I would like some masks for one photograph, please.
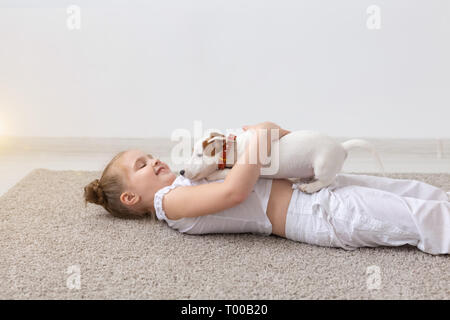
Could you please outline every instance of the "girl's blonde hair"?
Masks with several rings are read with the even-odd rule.
[[[120,199],[121,194],[125,191],[126,186],[123,178],[119,170],[113,170],[111,169],[113,165],[126,151],[121,151],[111,160],[105,168],[100,179],[96,179],[94,180],[84,187],[84,196],[85,208],[88,202],[100,205],[107,211],[115,217],[132,219],[141,218],[145,216],[150,216],[152,220],[156,220],[156,215],[154,211],[146,212],[140,212],[122,203]]]

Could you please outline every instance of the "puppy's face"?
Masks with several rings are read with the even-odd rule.
[[[199,180],[205,178],[218,169],[218,161],[222,153],[223,144],[226,139],[224,135],[216,132],[211,132],[211,134],[195,143],[192,156],[183,169],[185,171],[183,176],[192,180]]]

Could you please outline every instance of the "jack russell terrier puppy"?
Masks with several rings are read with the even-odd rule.
[[[270,172],[266,174],[261,170],[261,178],[284,179],[294,179],[293,188],[298,188],[305,193],[313,193],[332,184],[337,174],[341,171],[349,150],[358,147],[369,150],[375,157],[384,175],[384,169],[378,154],[375,149],[369,142],[359,139],[353,139],[340,143],[328,136],[317,132],[304,130],[290,132],[278,140],[272,142],[270,158],[273,162],[275,155],[278,165],[276,172]],[[192,180],[199,180],[205,178],[210,181],[224,179],[229,171],[244,152],[251,137],[250,129],[241,134],[235,135],[231,134],[227,137],[221,133],[213,132],[203,139],[199,140],[194,146],[192,157],[188,160],[184,169],[180,171],[181,175]],[[299,183],[307,178],[310,182]]]

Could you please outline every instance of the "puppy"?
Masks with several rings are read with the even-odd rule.
[[[307,193],[313,193],[332,184],[337,174],[341,171],[349,150],[358,147],[369,150],[377,161],[384,174],[384,169],[378,154],[374,148],[369,142],[359,139],[353,139],[340,143],[328,136],[318,132],[301,130],[289,133],[278,140],[272,142],[271,161],[277,161],[278,167],[275,172],[264,173],[262,169],[261,177],[276,179],[295,179],[293,187]],[[241,134],[235,135],[231,134],[227,137],[221,133],[213,132],[208,136],[198,141],[194,146],[192,157],[187,162],[180,174],[192,180],[197,180],[205,178],[210,181],[224,179],[229,171],[244,152],[251,135],[251,131],[245,131]],[[311,180],[307,183],[298,183],[304,180]]]

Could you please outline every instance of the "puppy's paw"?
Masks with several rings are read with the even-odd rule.
[[[310,194],[314,193],[318,191],[322,188],[322,187],[323,186],[316,183],[304,183],[306,184],[302,184],[298,187],[302,192]]]
[[[292,185],[292,189],[299,189],[301,184],[299,183],[293,183]]]

